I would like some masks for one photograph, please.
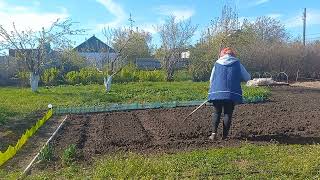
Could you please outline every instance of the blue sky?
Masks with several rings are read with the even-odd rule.
[[[262,16],[269,16],[280,20],[286,27],[293,37],[302,37],[302,16],[303,8],[307,7],[307,40],[320,39],[320,5],[319,0],[220,0],[130,0],[27,0],[0,0],[0,24],[10,29],[13,20],[20,30],[27,28],[38,30],[42,27],[47,27],[58,18],[69,18],[80,23],[76,26],[90,29],[85,36],[75,37],[76,45],[77,45],[94,34],[102,40],[104,39],[101,33],[101,28],[106,26],[113,27],[129,27],[129,14],[131,13],[135,21],[133,25],[153,33],[153,44],[159,44],[159,38],[154,27],[164,22],[168,15],[174,15],[180,20],[191,18],[192,22],[199,26],[193,41],[199,38],[200,32],[206,28],[212,19],[220,15],[222,7],[225,3],[235,4],[239,12],[239,18],[242,19],[246,18],[252,21],[257,17]]]

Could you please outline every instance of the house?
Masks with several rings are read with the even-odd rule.
[[[89,63],[101,68],[103,67],[105,63],[107,63],[112,60],[114,60],[117,56],[117,55],[116,51],[106,44],[96,37],[92,36],[87,40],[76,47],[73,49],[79,53],[79,55],[87,59]]]
[[[160,69],[161,67],[161,63],[158,59],[150,58],[136,58],[136,61],[135,59],[134,63],[138,69],[151,70]]]
[[[17,68],[16,61],[14,59],[10,59],[10,57],[8,56],[0,56],[0,86],[13,85],[17,84],[17,83],[14,79],[10,78],[17,72]]]
[[[52,50],[50,44],[46,44],[44,50],[44,56],[45,64],[43,64],[46,68],[55,66],[60,63],[60,58],[59,54],[61,54],[57,51]],[[39,49],[9,49],[9,57],[19,59],[19,56],[23,55],[24,56],[29,59],[37,59],[41,53]],[[17,65],[20,67],[26,66],[25,65],[24,61],[17,61]]]

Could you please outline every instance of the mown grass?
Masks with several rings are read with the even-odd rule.
[[[103,86],[99,85],[77,86],[68,86],[48,88],[41,87],[37,93],[32,93],[29,88],[14,88],[12,87],[0,88],[0,120],[4,122],[10,122],[10,119],[15,119],[35,111],[47,109],[49,102],[55,106],[72,106],[95,105],[110,103],[152,102],[179,101],[202,100],[207,99],[208,83],[203,82],[199,83],[189,82],[177,82],[169,83],[163,82],[161,83],[140,83],[114,84],[110,93],[106,94]],[[102,179],[110,177],[118,178],[136,176],[136,177],[143,176],[147,178],[160,175],[160,177],[188,176],[192,177],[205,174],[207,170],[203,172],[203,168],[209,169],[209,165],[202,166],[203,159],[203,155],[208,155],[211,159],[215,159],[219,151],[195,151],[190,154],[186,153],[171,155],[157,155],[148,157],[135,154],[125,154],[107,157],[104,161],[98,162],[93,166],[88,168],[81,165],[72,165],[54,172],[46,170],[36,173],[36,175],[30,176],[30,179],[85,179],[86,177],[98,179]],[[244,87],[244,96],[248,97],[253,96],[267,96],[271,93],[269,89],[261,88],[250,88]],[[20,172],[8,172],[0,169],[0,179],[15,179],[19,176]],[[187,163],[188,158],[191,160],[189,166]],[[232,152],[230,149],[225,149],[228,151]],[[191,167],[193,171],[189,171]],[[196,162],[198,158],[199,162]]]
[[[99,158],[93,166],[85,166],[77,164],[55,171],[49,170],[45,170],[33,173],[28,179],[123,179],[133,178],[140,179],[197,179],[201,178],[218,179],[316,179],[320,178],[320,145],[281,145],[275,144],[260,146],[245,143],[240,147],[231,147],[206,150],[198,150],[173,154],[169,154],[141,155],[133,153],[126,153],[106,156],[105,158]],[[7,173],[0,170],[0,177],[15,178],[20,174],[17,173]]]
[[[201,82],[197,83],[193,82],[174,82],[170,83],[166,82],[159,82],[155,83],[151,82],[142,82],[140,83],[114,84],[110,93],[105,93],[104,86],[100,85],[74,86],[68,86],[48,88],[41,87],[37,93],[32,93],[29,88],[18,88],[10,87],[0,88],[0,123],[8,122],[10,118],[19,117],[38,110],[43,110],[47,109],[47,105],[50,103],[56,106],[73,106],[96,105],[112,103],[152,102],[179,101],[199,100],[203,100],[207,98],[208,84],[207,82]],[[262,96],[266,96],[270,91],[264,88],[252,88],[244,87],[244,96],[254,96],[258,95]]]

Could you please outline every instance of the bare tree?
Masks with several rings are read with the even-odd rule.
[[[210,31],[211,35],[216,35],[220,33],[224,33],[225,35],[230,34],[230,33],[239,29],[240,24],[238,16],[238,13],[236,9],[228,5],[224,5],[222,9],[221,16],[211,20]]]
[[[58,19],[47,29],[43,28],[41,31],[27,30],[23,31],[19,31],[13,22],[13,31],[6,29],[0,24],[0,36],[2,39],[0,42],[0,50],[7,50],[14,49],[14,57],[19,61],[26,65],[27,70],[30,72],[30,82],[32,91],[36,91],[38,87],[38,83],[40,79],[40,73],[44,66],[48,63],[49,59],[48,54],[51,49],[50,44],[54,45],[55,49],[58,51],[60,51],[71,46],[72,42],[68,37],[70,35],[77,35],[81,34],[86,31],[83,29],[73,29],[74,21],[73,23],[70,19],[62,21]]]
[[[98,69],[98,71],[102,73],[107,75],[107,78],[104,77],[104,83],[106,88],[106,92],[109,92],[111,87],[112,77],[122,70],[125,65],[129,63],[133,63],[136,57],[150,56],[150,52],[149,48],[151,40],[151,36],[148,32],[142,31],[132,31],[131,29],[127,29],[117,28],[119,29],[104,28],[102,32],[105,38],[108,45],[112,45],[112,47],[117,51],[111,55],[112,54],[109,50],[104,57],[103,62],[106,69],[106,73],[102,70]]]
[[[170,16],[163,25],[158,26],[158,30],[160,35],[161,41],[161,46],[162,56],[161,58],[163,63],[163,67],[164,67],[167,73],[167,81],[172,81],[175,69],[175,65],[181,60],[181,53],[187,48],[190,43],[190,41],[194,34],[197,28],[198,27],[193,25],[192,26],[190,18],[189,20],[181,21],[177,21],[175,17],[174,16]]]

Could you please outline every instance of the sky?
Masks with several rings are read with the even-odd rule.
[[[221,12],[223,5],[227,3],[237,8],[240,20],[247,19],[251,22],[260,16],[267,16],[275,18],[281,21],[285,26],[292,37],[302,37],[302,17],[303,9],[307,7],[307,41],[320,39],[320,5],[319,0],[196,0],[97,0],[0,0],[0,24],[8,29],[12,28],[12,22],[15,22],[16,27],[20,30],[28,29],[39,30],[43,27],[48,28],[57,18],[64,19],[68,18],[76,22],[75,28],[83,28],[88,29],[85,35],[73,37],[76,46],[93,35],[97,36],[100,40],[105,40],[101,32],[103,27],[109,27],[113,28],[130,26],[129,18],[131,14],[134,21],[133,25],[148,32],[152,33],[153,39],[152,43],[158,46],[160,41],[155,26],[163,24],[168,16],[173,15],[180,21],[190,18],[193,24],[198,25],[198,28],[193,39],[194,43],[200,36],[201,32],[207,28],[211,20],[219,16]]]

